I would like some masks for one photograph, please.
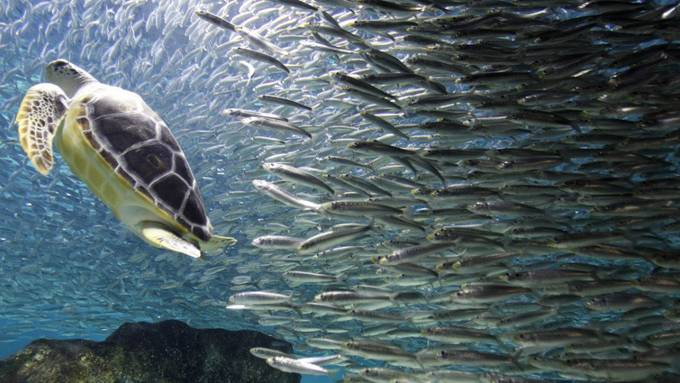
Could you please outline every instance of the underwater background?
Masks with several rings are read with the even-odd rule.
[[[434,377],[437,370],[459,370],[482,381],[656,381],[654,377],[678,377],[680,262],[679,243],[680,21],[677,1],[481,1],[359,2],[319,1],[326,14],[281,1],[7,0],[0,3],[0,277],[0,359],[8,356],[38,337],[103,339],[124,322],[179,320],[197,328],[254,329],[292,342],[298,355],[342,354],[349,359],[332,369],[351,372],[346,381],[457,381]],[[59,158],[48,178],[36,173],[20,147],[14,118],[26,90],[41,81],[44,65],[59,57],[74,62],[102,82],[136,92],[166,121],[188,157],[216,233],[235,237],[239,243],[220,254],[195,259],[148,246],[121,225]],[[347,222],[371,225],[371,232],[306,255],[297,248],[255,247],[251,241],[267,234],[304,239]],[[306,210],[281,203],[254,188],[253,180],[267,180],[314,204],[357,198],[376,205],[347,214],[326,206]],[[220,16],[277,46],[266,53],[279,59],[291,73],[234,52],[240,45],[266,52],[256,41],[197,17],[199,8]],[[228,310],[230,296],[251,290],[287,294],[296,309]],[[330,195],[300,183],[281,180],[261,167],[264,162],[286,162],[334,186]],[[281,115],[311,136],[258,127],[223,110],[242,109]],[[384,97],[330,73],[399,73],[400,63],[417,77],[373,83],[393,96]],[[362,380],[362,367],[395,369],[406,377]],[[314,110],[266,102],[261,95],[276,95],[309,106]],[[288,277],[291,271],[322,273],[328,280],[301,281]],[[327,291],[355,291],[353,302],[333,302]],[[307,302],[327,303],[344,313],[304,309]],[[388,145],[364,151],[351,144],[373,140]],[[387,25],[359,26],[354,20],[387,20]],[[329,382],[340,378],[305,376],[303,382]],[[398,347],[370,351],[367,341]],[[434,327],[455,332],[438,336],[427,331]],[[350,245],[357,247],[326,256],[324,252]],[[468,351],[466,360],[449,354]],[[386,59],[370,49],[391,53]],[[539,333],[529,341],[519,335]]]

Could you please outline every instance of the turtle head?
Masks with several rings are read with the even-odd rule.
[[[93,76],[83,69],[63,59],[59,59],[49,63],[45,69],[45,80],[62,88],[69,98],[72,98],[75,94],[84,84],[97,81]]]

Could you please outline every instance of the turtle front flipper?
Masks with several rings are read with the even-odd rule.
[[[196,246],[173,233],[161,224],[154,222],[142,222],[140,225],[140,233],[143,238],[152,245],[172,251],[184,254],[194,258],[199,258],[201,255],[201,251]]]
[[[199,244],[201,250],[207,253],[215,253],[220,251],[226,247],[235,245],[238,242],[235,238],[217,235],[212,235],[209,241],[201,241]]]
[[[52,147],[52,142],[57,129],[68,106],[68,98],[61,88],[55,85],[47,83],[42,83],[31,87],[27,92],[21,103],[16,118],[21,146],[38,172],[44,175],[48,174],[54,163]]]

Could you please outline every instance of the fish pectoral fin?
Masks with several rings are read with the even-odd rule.
[[[140,232],[142,237],[153,246],[184,254],[193,258],[199,258],[201,255],[201,250],[191,243],[183,239],[172,232],[162,225],[154,222],[142,222]]]
[[[223,248],[235,245],[238,242],[235,238],[217,235],[213,235],[209,241],[205,242],[204,241],[200,242],[200,246],[201,250],[207,253],[215,253],[221,251]]]
[[[52,142],[64,114],[68,106],[68,98],[61,88],[55,85],[47,83],[42,83],[33,86],[28,90],[21,103],[16,118],[20,142],[24,151],[37,171],[47,176],[53,166],[54,160],[52,148]]]

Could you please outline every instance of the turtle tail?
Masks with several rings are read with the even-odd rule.
[[[202,252],[210,254],[219,253],[223,248],[235,245],[238,242],[235,238],[217,235],[212,235],[208,241],[200,241],[199,245]]]

